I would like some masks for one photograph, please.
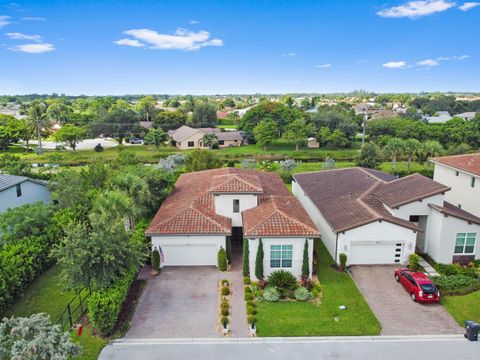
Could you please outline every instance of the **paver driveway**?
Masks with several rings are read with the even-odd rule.
[[[376,316],[380,322],[382,327],[381,335],[424,335],[453,334],[462,333],[463,331],[443,307],[438,304],[427,304],[423,305],[412,301],[402,285],[396,282],[394,278],[394,269],[399,266],[381,265],[376,266],[352,266],[352,275],[357,285]]]
[[[217,283],[222,277],[215,267],[203,267],[170,267],[164,268],[158,277],[146,276],[147,284],[137,306],[130,328],[126,336],[127,338],[198,337],[217,337],[216,326],[218,304],[217,293]]]

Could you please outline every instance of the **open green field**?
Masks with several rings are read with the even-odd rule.
[[[442,298],[442,303],[447,310],[457,322],[460,326],[464,327],[464,320],[472,320],[480,322],[480,291],[479,291],[463,296],[446,296]]]
[[[61,278],[59,266],[54,266],[45,272],[30,285],[22,298],[18,299],[5,316],[28,316],[35,313],[46,313],[50,315],[52,322],[56,322],[60,314],[68,303],[74,296],[73,291],[68,291],[64,286]],[[84,354],[77,359],[84,360],[93,360],[97,358],[101,350],[107,343],[105,339],[93,335],[89,326],[86,326],[82,336],[82,343]],[[71,338],[78,343],[81,341],[73,330]]]
[[[333,260],[320,240],[315,240],[315,246],[318,256],[318,263],[317,272],[323,291],[323,296],[319,304],[307,302],[286,301],[273,303],[269,302],[258,303],[257,326],[258,335],[266,337],[273,336],[345,336],[378,335],[381,326],[353,281],[350,275],[338,271],[332,268]],[[345,305],[347,310],[339,310],[339,305]]]

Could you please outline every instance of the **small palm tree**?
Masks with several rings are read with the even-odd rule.
[[[27,125],[37,132],[38,145],[37,154],[43,154],[42,144],[41,131],[44,129],[50,129],[51,125],[47,111],[47,105],[43,102],[38,101],[34,101],[27,107]]]
[[[390,157],[392,160],[392,173],[394,173],[395,174],[397,158],[403,154],[405,150],[405,146],[403,140],[399,138],[391,138],[387,143],[383,149],[386,156]]]
[[[214,134],[212,133],[208,133],[204,135],[202,139],[204,145],[209,147],[210,151],[211,150],[215,143],[218,143],[218,137]]]
[[[408,160],[408,175],[410,175],[411,171],[411,163],[413,158],[416,157],[418,152],[421,147],[421,142],[416,139],[408,139],[404,141],[404,147],[406,156],[407,154]]]
[[[429,158],[431,157],[435,157],[440,155],[444,152],[444,148],[442,146],[438,141],[432,141],[434,140],[430,141],[427,141],[423,146],[424,150],[422,151],[425,153],[426,157],[426,166],[427,172],[429,175],[430,171],[430,165]]]

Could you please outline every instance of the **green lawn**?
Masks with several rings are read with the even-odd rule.
[[[59,266],[55,266],[45,272],[29,286],[23,297],[17,300],[13,307],[7,312],[6,316],[28,316],[34,313],[46,313],[51,316],[52,322],[56,322],[60,314],[70,300],[74,297],[74,293],[66,290],[62,283]],[[84,354],[77,359],[84,360],[92,360],[97,359],[99,353],[106,344],[106,340],[92,335],[88,325],[82,336],[82,342]],[[75,342],[79,342],[77,335],[73,331],[72,337]]]
[[[442,303],[447,310],[458,323],[463,327],[464,325],[464,320],[474,320],[480,323],[480,291],[479,291],[463,296],[447,296],[442,299]]]
[[[320,304],[300,302],[282,302],[274,303],[264,302],[258,304],[257,329],[259,336],[344,336],[378,335],[380,331],[380,325],[349,274],[339,272],[332,268],[333,260],[320,240],[315,240],[315,246],[319,259],[317,271],[323,290],[323,297]],[[346,305],[347,310],[339,310],[339,305]]]
[[[226,129],[236,130],[238,129],[238,125],[223,124],[219,124],[218,126],[217,124],[217,128],[221,128]]]

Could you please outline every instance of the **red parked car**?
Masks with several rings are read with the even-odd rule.
[[[395,277],[396,281],[401,283],[405,289],[410,295],[411,299],[416,302],[425,303],[438,302],[440,299],[440,294],[438,290],[432,282],[427,276],[427,275],[421,272],[415,272],[410,269],[406,268],[401,268],[396,270],[395,271]]]

